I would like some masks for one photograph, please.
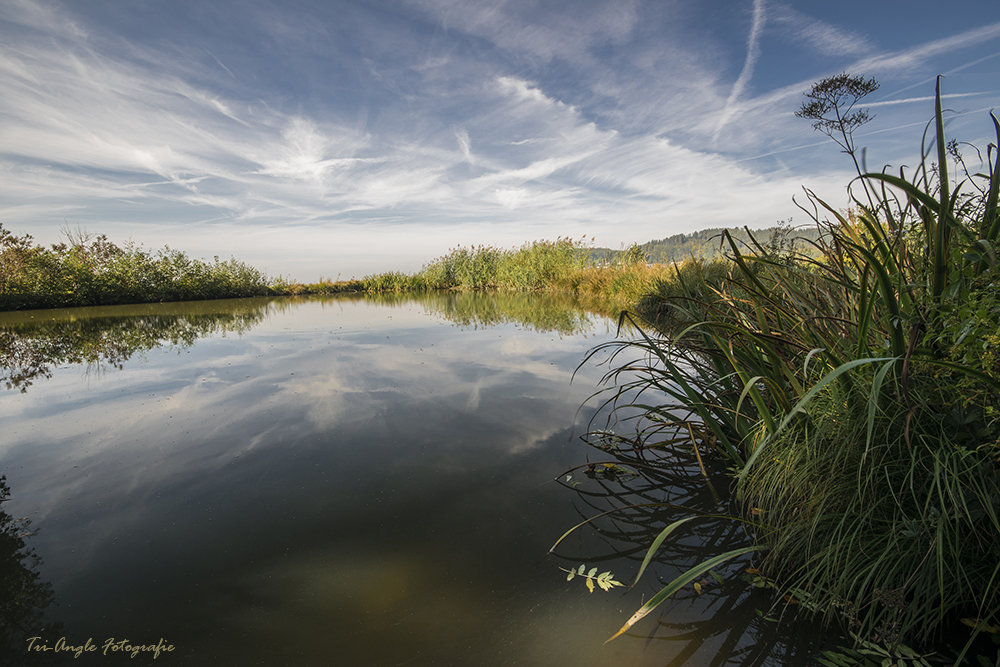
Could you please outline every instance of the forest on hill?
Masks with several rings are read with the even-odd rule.
[[[745,228],[712,228],[685,234],[676,234],[660,240],[652,240],[638,246],[638,250],[645,254],[648,261],[654,263],[662,263],[679,262],[690,258],[709,259],[721,256],[729,251],[728,246],[723,247],[722,232],[728,231],[734,240],[745,247],[752,247],[751,236],[762,246],[786,249],[792,249],[809,254],[809,242],[817,242],[821,231],[815,226],[796,228],[792,227],[789,222],[780,222],[775,226],[763,229],[749,231]],[[612,262],[627,249],[592,248],[590,257],[595,263]]]

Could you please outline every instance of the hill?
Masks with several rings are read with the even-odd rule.
[[[705,259],[721,256],[728,247],[722,248],[722,233],[728,229],[731,235],[737,243],[750,244],[750,236],[745,228],[711,228],[687,234],[678,234],[662,239],[649,241],[638,246],[651,263],[668,263],[674,261],[681,261],[692,257]],[[816,241],[820,234],[819,229],[815,227],[797,229],[785,224],[780,223],[776,226],[758,230],[751,230],[756,241],[762,245],[787,243],[793,243],[795,248],[800,251],[808,250],[807,241]],[[596,262],[613,261],[625,249],[615,250],[604,248],[593,248],[591,257]]]

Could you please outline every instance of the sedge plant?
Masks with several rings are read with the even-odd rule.
[[[939,85],[931,149],[915,174],[863,173],[866,196],[849,212],[838,211],[808,190],[806,210],[823,232],[807,251],[778,250],[755,240],[744,246],[723,233],[731,263],[724,277],[693,271],[677,278],[682,291],[645,302],[648,321],[634,341],[613,343],[610,403],[639,407],[648,424],[647,438],[722,452],[738,471],[737,490],[743,505],[756,513],[752,544],[718,558],[756,551],[763,555],[763,569],[828,618],[842,617],[860,640],[894,646],[903,641],[931,641],[945,624],[963,620],[972,628],[994,627],[1000,608],[1000,412],[1000,376],[997,372],[998,289],[996,269],[998,167],[995,146],[988,148],[984,168],[957,185],[950,180]],[[693,567],[640,610],[623,631],[696,574]],[[1000,145],[1000,123],[991,116]],[[681,530],[676,522],[663,530]]]

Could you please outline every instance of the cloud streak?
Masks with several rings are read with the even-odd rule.
[[[752,24],[747,41],[747,55],[742,69],[739,76],[734,84],[718,122],[713,139],[713,144],[717,141],[722,129],[736,112],[736,106],[752,78],[755,66],[760,56],[760,38],[765,26],[766,19],[765,6],[765,0],[754,0]]]

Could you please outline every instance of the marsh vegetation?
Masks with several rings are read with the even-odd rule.
[[[120,246],[101,236],[94,236],[82,231],[64,232],[66,241],[47,248],[35,243],[30,235],[17,236],[0,226],[0,311],[272,296],[297,296],[343,294],[373,294],[448,291],[517,292],[562,292],[576,295],[592,310],[615,316],[622,310],[633,309],[648,294],[680,293],[683,277],[703,270],[714,274],[724,271],[729,261],[720,255],[719,235],[707,241],[697,234],[698,244],[689,246],[692,254],[679,262],[651,263],[648,248],[634,244],[617,251],[592,248],[585,239],[560,238],[554,241],[536,241],[511,250],[492,246],[456,247],[412,274],[391,271],[348,280],[321,279],[315,283],[301,283],[285,277],[272,278],[236,259],[207,261],[191,258],[182,251],[165,248],[153,252],[131,243]],[[802,233],[781,225],[763,233],[770,237]],[[735,238],[751,237],[748,230],[734,231]]]
[[[996,249],[999,234],[997,144],[989,146],[978,169],[970,167],[957,143],[945,140],[940,88],[922,165],[914,171],[859,173],[852,211],[837,210],[809,191],[802,206],[822,232],[807,253],[767,243],[741,244],[724,232],[731,263],[678,270],[676,284],[644,299],[637,310],[646,320],[627,314],[642,333],[635,341],[614,341],[599,349],[612,352],[608,403],[639,410],[635,435],[619,442],[630,450],[684,448],[723,455],[734,471],[741,513],[732,517],[748,531],[747,546],[701,563],[676,578],[626,622],[623,632],[711,566],[752,551],[763,575],[776,583],[787,602],[840,622],[853,638],[853,647],[827,657],[827,664],[867,664],[871,660],[924,660],[908,649],[962,636],[949,660],[959,664],[980,634],[996,636],[1000,606],[1000,314]],[[869,119],[853,107],[873,84],[844,75],[818,84],[803,111],[854,157],[853,130]],[[664,516],[662,530],[650,551],[688,529],[675,510]],[[1000,123],[990,117],[1000,145]],[[993,665],[995,648],[981,658]]]

